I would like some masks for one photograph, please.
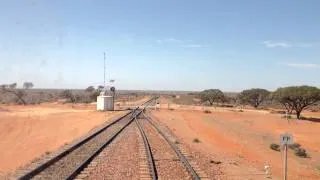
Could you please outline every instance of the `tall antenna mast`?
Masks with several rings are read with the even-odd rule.
[[[104,89],[106,85],[106,54],[104,51]]]

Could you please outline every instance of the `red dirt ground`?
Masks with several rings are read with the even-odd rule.
[[[95,127],[112,118],[125,112],[107,112],[107,113],[95,111],[95,106],[89,105],[82,105],[40,104],[42,105],[18,106],[0,106],[0,158],[0,173],[7,173],[12,171],[16,168],[27,163],[31,160],[45,153],[54,151],[61,146],[83,135]]]
[[[153,116],[165,123],[178,136],[183,138],[185,142],[194,148],[200,151],[211,154],[214,160],[221,160],[224,171],[223,179],[264,179],[264,165],[270,165],[273,179],[281,179],[282,175],[282,163],[283,161],[282,152],[273,151],[269,147],[271,143],[275,143],[279,144],[279,134],[285,132],[293,133],[295,141],[301,144],[307,151],[311,158],[300,158],[295,156],[293,151],[289,149],[288,168],[289,179],[320,179],[320,122],[302,121],[293,120],[289,123],[278,114],[271,114],[266,111],[252,111],[238,112],[225,109],[211,109],[212,113],[208,115],[201,110],[193,110],[197,108],[184,106],[180,108],[171,104],[170,108],[175,107],[174,110],[168,110],[167,105],[163,105],[164,108],[158,111],[153,111]],[[320,117],[320,113],[304,113],[304,116],[316,116]],[[195,138],[199,139],[202,143],[192,143]]]

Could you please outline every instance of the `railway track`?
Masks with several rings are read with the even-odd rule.
[[[134,121],[135,117],[142,113],[142,111],[156,98],[153,98],[148,101],[142,104],[142,108],[138,107],[130,112],[121,117],[89,136],[43,163],[20,177],[18,179],[22,180],[33,179],[75,179],[90,163],[94,158],[116,138],[124,129]]]
[[[178,160],[182,165],[188,173],[190,177],[190,179],[199,180],[201,179],[199,175],[191,165],[188,160],[179,149],[175,143],[171,141],[170,140],[160,129],[153,121],[150,117],[148,117],[143,114],[145,122],[143,123],[147,123],[152,126],[152,127],[158,134],[158,136],[161,136],[174,152]],[[146,124],[143,126],[139,119],[135,119],[136,123],[139,129],[141,135],[143,139],[145,150],[149,167],[150,175],[153,180],[157,180],[159,177],[158,168],[156,164],[150,141],[151,137],[152,136],[146,136],[149,134],[145,132]],[[170,177],[168,177],[160,177],[160,179],[166,179]],[[156,148],[163,148],[163,146],[160,146]],[[178,172],[172,172],[174,173],[172,174],[176,173]],[[172,170],[175,169],[174,167]],[[182,178],[185,179],[185,177]],[[208,178],[203,178],[206,179]]]

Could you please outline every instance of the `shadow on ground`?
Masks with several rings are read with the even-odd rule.
[[[302,117],[301,120],[305,121],[309,121],[313,122],[320,123],[320,118],[314,118]]]

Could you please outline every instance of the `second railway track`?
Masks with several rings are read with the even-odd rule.
[[[175,144],[175,143],[170,140],[150,118],[145,116],[145,117],[140,119],[136,119],[136,123],[143,139],[146,154],[150,173],[150,177],[155,180],[160,179],[192,179],[197,180],[201,179],[197,173],[193,168],[187,159]]]

